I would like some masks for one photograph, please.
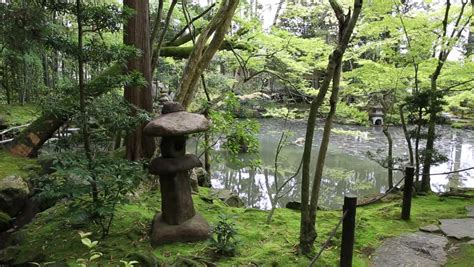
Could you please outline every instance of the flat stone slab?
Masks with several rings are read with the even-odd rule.
[[[430,224],[431,225],[426,225],[419,228],[419,230],[424,232],[433,233],[441,232],[440,227],[438,225]]]
[[[473,218],[474,218],[474,205],[470,206],[467,206],[466,208],[467,212],[467,216]]]
[[[209,120],[202,115],[183,111],[174,112],[162,115],[147,124],[144,129],[144,133],[150,136],[182,136],[195,133],[200,132],[206,131],[210,126]]]
[[[157,246],[163,244],[178,242],[191,242],[207,240],[210,236],[210,232],[211,233],[209,224],[207,222],[201,215],[197,214],[190,219],[179,225],[170,225],[165,222],[162,217],[160,213],[155,216],[152,224],[151,235],[150,239],[151,239],[152,246]]]
[[[373,260],[373,266],[380,267],[398,266],[411,267],[417,267],[421,266],[426,267],[430,267],[441,266],[447,262],[447,254],[444,249],[448,243],[448,239],[446,237],[429,233],[418,232],[401,235],[400,236],[387,239],[380,247],[375,250]]]
[[[460,240],[463,239],[474,239],[474,218],[464,218],[462,219],[440,219],[441,225],[440,227],[442,231],[446,236],[455,238]]]

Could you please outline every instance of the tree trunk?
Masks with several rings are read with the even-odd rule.
[[[430,182],[430,169],[433,162],[434,147],[434,143],[436,136],[435,128],[437,119],[437,114],[439,111],[438,105],[440,105],[439,100],[442,96],[438,95],[437,88],[437,82],[446,61],[454,46],[449,43],[454,38],[460,38],[464,27],[457,29],[465,10],[465,8],[468,2],[462,2],[462,6],[457,18],[455,19],[454,28],[450,36],[447,34],[449,22],[449,17],[451,2],[447,0],[444,18],[442,24],[443,29],[440,38],[441,42],[440,45],[442,49],[439,52],[437,59],[437,66],[430,77],[431,83],[431,92],[429,102],[429,112],[430,116],[429,121],[428,130],[423,168],[423,173],[421,185],[421,190],[425,192],[431,191]],[[439,48],[436,45],[434,52]]]
[[[47,140],[53,136],[54,132],[58,130],[65,122],[78,111],[78,107],[73,107],[64,113],[60,114],[45,113],[37,119],[21,132],[12,142],[7,145],[8,149],[12,154],[25,157],[34,157],[37,155],[38,151]],[[118,65],[114,65],[92,80],[86,85],[87,97],[94,98],[110,90],[117,85],[112,81],[122,75],[122,68]],[[66,103],[58,103],[58,105],[71,105]]]
[[[278,4],[277,8],[273,21],[272,25],[274,26],[276,25],[278,20],[279,14],[281,11],[283,5],[285,1],[286,0],[280,0]]]
[[[326,118],[321,142],[317,160],[315,174],[314,174],[310,205],[309,214],[311,225],[314,229],[310,231],[315,233],[314,238],[316,238],[317,234],[315,225],[317,212],[317,206],[318,204],[322,178],[326,156],[329,143],[332,126],[333,119],[335,115],[338,100],[338,96],[340,87],[340,79],[341,75],[342,57],[337,63],[333,76],[333,80],[332,91],[330,99],[330,110]]]
[[[78,33],[78,76],[78,82],[80,98],[80,102],[81,124],[83,137],[84,149],[85,154],[88,161],[88,166],[89,170],[92,174],[92,179],[90,179],[91,189],[93,202],[97,204],[98,198],[98,191],[96,177],[93,170],[93,157],[90,142],[90,136],[88,128],[88,116],[86,108],[85,78],[84,73],[83,43],[82,13],[83,12],[81,4],[81,0],[76,0],[77,15]]]
[[[10,82],[8,70],[8,64],[5,64],[4,70],[5,80],[5,88],[6,92],[7,104],[10,105],[11,103],[11,97]]]
[[[468,57],[474,54],[474,19],[471,19],[470,24],[468,38],[468,40],[466,48],[466,56],[468,56]],[[471,0],[472,15],[473,13],[474,15],[474,0]]]
[[[9,151],[13,154],[25,157],[35,157],[42,146],[54,133],[60,127],[72,116],[78,111],[78,107],[72,107],[67,112],[60,114],[53,114],[45,113],[37,119],[28,127],[23,130],[8,146]],[[86,85],[88,97],[94,98],[116,87],[116,84],[111,82],[118,79],[125,72],[119,64],[115,64],[105,70]],[[178,47],[165,45],[160,51],[159,55],[162,56],[172,57],[181,59],[190,57],[195,48],[191,47]],[[228,41],[223,41],[217,48],[221,50],[228,50],[232,47],[235,49],[248,49],[247,46],[240,44],[232,44]],[[11,92],[10,88],[15,88],[10,84],[6,87],[7,93],[7,97],[8,103],[11,103]],[[50,81],[52,86],[55,86],[54,76]],[[211,47],[212,43],[204,46],[207,49]],[[66,103],[58,103],[58,105],[69,105]],[[236,0],[231,1],[236,3]],[[150,92],[151,95],[151,87]]]
[[[418,186],[419,182],[420,164],[420,154],[419,152],[421,128],[422,127],[423,111],[421,107],[420,107],[418,111],[418,123],[416,127],[415,140],[415,174],[416,180],[415,187],[418,191],[419,190]]]
[[[408,150],[409,156],[410,165],[413,165],[414,163],[413,149],[412,147],[411,138],[407,128],[407,125],[405,119],[404,113],[403,111],[404,105],[401,105],[399,109],[399,111],[402,127],[405,139],[407,143]]]
[[[133,10],[135,13],[128,21],[124,27],[124,44],[129,45],[141,50],[141,56],[128,60],[127,69],[128,72],[137,71],[141,73],[147,84],[143,87],[131,86],[125,86],[124,96],[126,101],[135,106],[149,112],[153,111],[152,95],[151,58],[150,48],[149,15],[149,5],[148,0],[139,1],[129,0],[124,0],[124,6]],[[152,157],[155,149],[154,138],[144,135],[143,129],[146,124],[144,123],[136,127],[134,131],[128,134],[126,138],[126,157],[130,160],[137,160],[144,157],[148,158]],[[135,109],[131,115],[136,115]]]
[[[234,14],[240,0],[228,0],[226,1],[222,1],[219,9],[206,28],[202,31],[197,40],[192,51],[185,68],[176,98],[185,108],[190,104],[196,90],[196,85],[205,69],[218,49],[220,48],[226,33],[231,23]],[[207,44],[210,39],[209,45]]]
[[[388,166],[388,185],[389,189],[392,189],[393,187],[393,144],[393,140],[389,131],[388,129],[389,128],[384,126],[383,128],[383,132],[387,139],[388,145],[388,153],[387,157],[388,163],[387,168]]]
[[[423,169],[422,173],[423,173],[421,184],[421,191],[426,192],[431,191],[430,182],[430,170],[433,158],[432,159],[433,155],[434,141],[436,137],[435,134],[435,124],[436,113],[434,112],[430,112],[429,126],[428,128],[427,139],[424,158],[423,165]]]
[[[336,48],[330,56],[325,77],[318,94],[311,104],[305,138],[305,143],[303,155],[301,194],[301,214],[300,235],[299,252],[303,254],[308,254],[311,250],[316,237],[315,222],[318,192],[320,185],[313,185],[313,190],[316,189],[312,194],[311,204],[310,201],[310,193],[309,188],[310,184],[309,173],[309,166],[311,158],[311,151],[317,112],[323,101],[337,67],[341,65],[343,55],[347,47],[362,7],[362,1],[358,0],[354,0],[354,9],[351,17],[347,18],[343,13],[342,9],[336,1],[331,0],[330,3],[334,10],[339,22],[339,40]],[[331,123],[327,120],[325,125],[325,129],[331,127]],[[324,163],[324,156],[320,153],[322,162]],[[315,183],[317,178],[317,174],[315,174]],[[329,133],[326,137],[329,138]]]
[[[46,87],[51,87],[51,83],[49,75],[49,70],[48,57],[46,51],[42,51],[42,59],[43,77],[43,82]]]

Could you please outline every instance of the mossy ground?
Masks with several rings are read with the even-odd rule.
[[[1,179],[7,176],[14,175],[22,176],[23,178],[27,178],[28,172],[29,174],[29,169],[35,168],[37,166],[35,160],[30,159],[22,157],[13,156],[4,150],[0,150],[0,179]]]
[[[466,267],[473,266],[474,264],[474,245],[470,244],[462,244],[459,249],[454,254],[450,256],[448,262],[445,266],[448,267]]]
[[[196,209],[212,224],[217,223],[219,213],[232,216],[238,231],[239,244],[236,256],[216,259],[218,266],[245,265],[252,263],[262,266],[307,266],[309,258],[296,256],[299,227],[299,212],[287,209],[277,209],[272,224],[265,224],[266,212],[261,210],[228,207],[219,200],[215,200],[211,204],[200,197],[208,197],[209,191],[203,188],[194,198]],[[431,223],[437,223],[437,219],[463,217],[466,211],[465,206],[474,203],[473,199],[440,198],[434,195],[413,198],[411,221],[400,220],[400,198],[389,201],[357,209],[356,239],[354,261],[354,266],[368,266],[371,252],[386,238],[409,232],[417,231],[419,226]],[[209,258],[209,242],[203,242],[184,244],[171,244],[153,248],[149,245],[148,232],[153,215],[160,210],[160,196],[158,192],[148,192],[140,195],[127,204],[120,205],[110,235],[100,242],[98,248],[105,255],[98,261],[105,265],[119,265],[119,261],[134,253],[153,253],[161,263],[172,264],[178,256],[190,257]],[[92,224],[85,229],[73,229],[68,211],[62,203],[38,215],[34,221],[13,236],[19,246],[9,249],[3,258],[9,257],[19,262],[38,259],[45,261],[56,261],[63,260],[72,263],[78,258],[86,257],[88,251],[80,242],[78,231],[98,231]],[[324,242],[341,215],[341,211],[319,211],[317,222],[318,229],[317,248]],[[340,231],[318,262],[318,266],[336,266],[339,258]],[[99,234],[95,234],[92,239],[99,239]],[[472,248],[466,248],[467,253],[472,252]]]
[[[40,111],[36,106],[32,105],[0,105],[0,116],[6,120],[7,124],[11,126],[16,125],[22,125],[28,123],[32,121],[40,115]]]

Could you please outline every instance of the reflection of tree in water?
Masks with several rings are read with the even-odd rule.
[[[454,159],[454,162],[451,163],[451,166],[450,171],[453,171],[461,169],[461,165],[462,143],[462,137],[456,134],[456,132],[453,132],[452,140],[456,141],[455,142],[455,146],[451,146],[451,159]],[[459,173],[454,173],[447,176],[449,180],[447,187],[445,191],[449,191],[449,187],[455,188],[464,186],[463,185],[463,180],[464,180],[463,176]]]
[[[365,140],[356,144],[346,136],[340,135],[334,135],[327,158],[322,184],[321,206],[332,208],[340,208],[345,193],[353,193],[360,197],[376,193],[383,192],[388,189],[387,182],[387,170],[363,156],[367,150],[385,147],[383,136],[377,138],[377,133],[369,132],[375,139]],[[269,125],[272,121],[266,125],[262,125],[261,146],[260,156],[262,163],[260,169],[253,169],[245,166],[249,160],[248,154],[238,155],[237,159],[229,162],[230,158],[221,151],[213,151],[213,158],[219,158],[212,163],[213,173],[213,183],[215,187],[231,189],[238,193],[248,207],[270,208],[270,204],[263,169],[267,167],[270,187],[274,190],[273,166],[278,132],[273,133],[271,129],[278,128],[282,125]],[[472,166],[471,162],[474,157],[474,141],[472,131],[454,131],[448,128],[441,128],[442,136],[436,145],[451,158],[451,164],[443,164],[438,167],[435,172],[451,171]],[[282,182],[287,177],[292,176],[297,169],[301,160],[302,148],[295,145],[289,145],[282,150],[279,168]],[[433,191],[445,191],[450,187],[472,185],[471,171],[453,175],[449,182],[445,176],[434,176],[440,179],[433,179]],[[295,184],[287,196],[279,200],[278,206],[283,207],[289,201],[300,201],[300,195],[299,176],[286,187],[285,191]],[[404,137],[399,128],[394,128],[394,154],[401,155],[406,151]],[[351,126],[337,126],[345,129],[367,131],[367,128]],[[395,184],[404,175],[399,172],[394,172],[394,179]],[[296,130],[296,137],[303,135]],[[313,149],[317,151],[317,146]]]
[[[256,178],[257,174],[257,170],[250,168],[237,168],[239,169],[231,168],[225,164],[214,164],[213,167],[213,179],[222,183],[220,187],[225,188],[239,194],[239,195],[246,205],[248,207],[252,207],[263,208],[268,200],[266,197],[266,191],[262,190],[261,189]]]

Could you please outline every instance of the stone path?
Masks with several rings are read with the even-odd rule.
[[[474,244],[474,205],[466,207],[468,218],[458,219],[444,219],[440,220],[441,225],[429,225],[420,227],[420,232],[410,233],[395,237],[386,239],[382,245],[376,249],[373,255],[373,266],[378,267],[405,266],[403,267],[416,267],[420,266],[427,267],[435,267],[444,265],[447,261],[447,246],[449,242],[449,238],[465,241],[470,244]]]

